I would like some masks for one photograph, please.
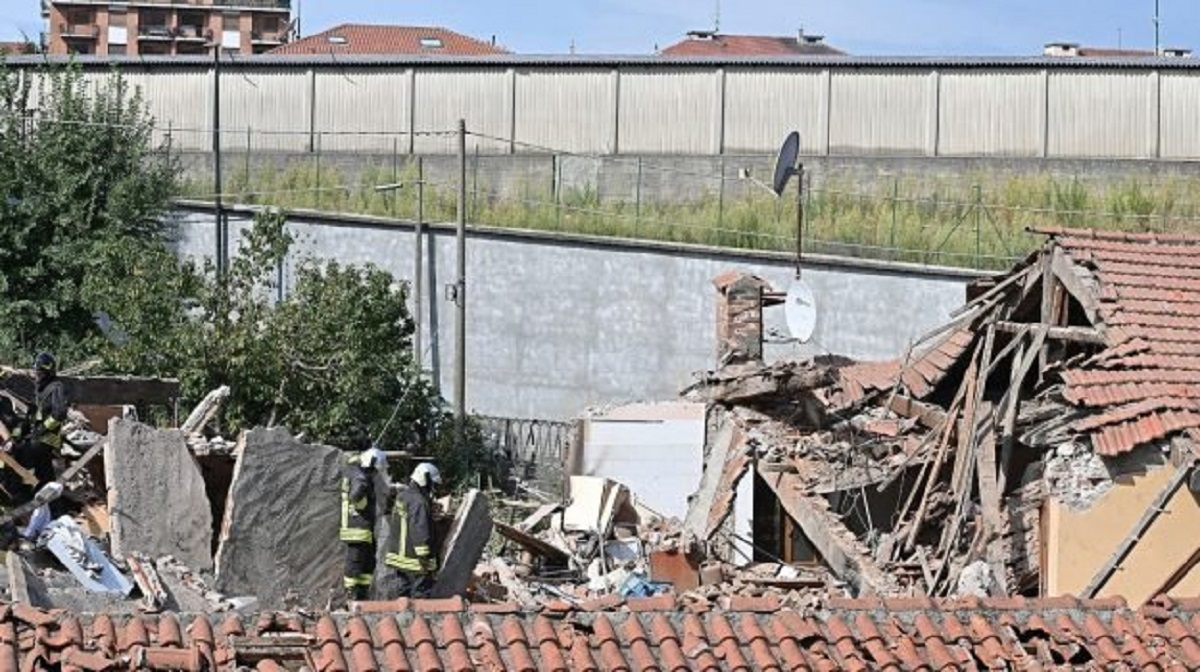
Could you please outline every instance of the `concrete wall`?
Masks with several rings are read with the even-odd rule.
[[[711,279],[731,268],[759,275],[785,289],[794,275],[792,259],[785,255],[491,229],[473,229],[467,243],[467,399],[469,410],[489,416],[563,419],[576,416],[590,405],[676,398],[679,390],[694,381],[694,373],[715,366],[715,290]],[[803,274],[820,302],[816,335],[808,345],[769,345],[767,356],[808,356],[830,352],[863,359],[901,356],[911,340],[944,320],[963,300],[968,274],[953,270],[810,257]],[[299,238],[296,253],[335,258],[344,263],[373,263],[408,281],[413,279],[415,239],[409,224],[372,218],[338,218],[306,213],[292,215],[289,228]],[[424,361],[450,392],[453,378],[454,307],[443,299],[443,288],[455,280],[455,252],[452,228],[436,225],[427,240]],[[211,212],[181,208],[178,252],[195,257],[212,255],[215,241]],[[249,215],[245,210],[231,214],[231,237],[236,243]],[[767,310],[767,329],[786,333],[782,312]]]

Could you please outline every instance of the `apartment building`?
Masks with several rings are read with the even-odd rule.
[[[267,52],[288,42],[292,29],[290,0],[43,0],[42,6],[46,29],[43,39],[44,48],[51,54],[140,55],[187,55],[210,54],[217,41],[227,53],[247,55]]]

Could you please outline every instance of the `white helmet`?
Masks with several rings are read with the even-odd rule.
[[[373,467],[379,471],[386,472],[388,465],[387,457],[382,450],[375,446],[374,446],[362,452],[360,456],[360,465],[364,468],[371,468]]]
[[[436,466],[427,462],[422,462],[414,470],[411,477],[412,481],[425,488],[430,488],[434,484],[440,484],[442,480],[440,472]]]

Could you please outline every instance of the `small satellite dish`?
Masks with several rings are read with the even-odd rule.
[[[777,196],[781,196],[786,186],[788,181],[795,171],[800,148],[800,134],[794,130],[786,138],[779,152],[775,166],[772,187]]]
[[[815,296],[811,288],[804,281],[796,280],[788,289],[785,300],[785,314],[788,330],[792,337],[802,343],[807,343],[812,337],[815,331],[817,320],[817,310]]]

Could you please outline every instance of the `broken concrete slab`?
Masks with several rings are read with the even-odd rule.
[[[493,525],[488,497],[477,490],[471,490],[465,496],[459,508],[442,548],[437,579],[431,591],[431,597],[439,598],[464,594],[469,582],[490,537]]]
[[[684,522],[685,530],[699,538],[707,538],[713,509],[721,492],[720,488],[725,478],[726,465],[738,452],[738,448],[744,444],[745,434],[732,420],[728,413],[718,411],[714,409],[716,429],[712,434],[704,461],[704,469],[699,487],[696,493],[690,497],[687,515]],[[732,492],[728,492],[727,496],[732,497]]]
[[[64,516],[51,523],[44,532],[45,546],[84,588],[94,593],[111,593],[128,597],[135,585],[117,569],[96,542],[85,534],[82,528],[70,517]]]
[[[340,589],[343,558],[337,539],[340,525],[340,481],[342,473],[341,452],[331,447],[301,443],[284,429],[255,429],[244,434],[227,500],[216,561],[216,590],[227,595],[257,595],[263,608],[274,609],[297,605],[323,606],[334,592]]]
[[[137,552],[153,557],[172,555],[191,567],[201,570],[212,569],[213,518],[201,471],[187,447],[185,434],[177,430],[158,430],[133,421],[114,419],[109,426],[109,439],[104,450],[112,549],[119,558]]]
[[[47,586],[18,553],[9,551],[6,558],[9,592],[12,602],[29,604],[35,607],[46,609],[55,608]]]

